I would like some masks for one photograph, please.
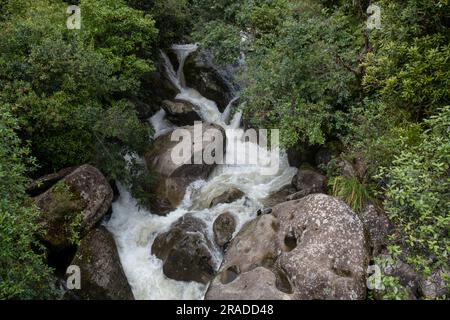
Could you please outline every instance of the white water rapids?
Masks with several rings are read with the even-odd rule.
[[[105,225],[112,233],[116,241],[122,265],[136,299],[203,299],[207,287],[201,283],[170,280],[162,272],[163,262],[151,254],[151,245],[158,234],[169,230],[171,224],[189,212],[205,221],[208,226],[209,236],[213,239],[212,225],[216,217],[227,211],[233,214],[238,224],[237,231],[246,222],[255,217],[258,209],[262,208],[261,200],[289,183],[296,172],[295,168],[289,167],[287,157],[284,153],[280,155],[279,171],[274,175],[263,175],[261,165],[241,165],[227,164],[217,165],[206,181],[196,181],[190,185],[180,206],[166,216],[160,216],[143,209],[139,209],[136,202],[125,188],[119,185],[120,197],[113,203],[111,219]],[[240,126],[240,113],[235,113],[233,119],[229,121],[233,100],[222,115],[214,102],[205,98],[197,91],[186,86],[183,70],[184,62],[188,55],[197,49],[197,45],[177,45],[172,47],[178,57],[179,69],[175,72],[169,58],[163,53],[167,75],[180,92],[175,98],[188,101],[195,105],[200,116],[204,121],[218,124],[226,128],[236,128]],[[245,197],[229,204],[220,204],[210,209],[209,204],[213,198],[232,188],[236,187],[245,193]],[[175,127],[164,119],[165,113],[162,109],[149,120],[155,129],[155,137],[170,131]],[[271,157],[271,152],[279,152],[278,150],[268,151],[253,143],[244,154],[238,154],[237,157]],[[220,266],[223,255],[217,247],[214,253],[217,270]],[[227,152],[233,152],[227,143]],[[244,145],[251,142],[239,142]]]

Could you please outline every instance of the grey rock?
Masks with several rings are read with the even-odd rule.
[[[77,233],[81,238],[98,223],[110,209],[113,197],[113,192],[111,187],[106,179],[99,170],[90,165],[82,165],[70,174],[66,176],[51,188],[44,193],[34,198],[35,203],[41,211],[39,222],[42,227],[46,232],[43,240],[53,249],[58,251],[71,245],[72,237]],[[63,185],[69,188],[67,194],[60,191]],[[79,226],[71,225],[77,221],[81,222]]]
[[[166,276],[172,279],[182,281],[194,281],[206,284],[210,281],[215,272],[215,268],[212,254],[213,246],[212,242],[208,239],[206,225],[203,221],[188,214],[181,218],[171,227],[169,231],[158,235],[154,241],[151,250],[154,255],[163,261],[163,271]]]
[[[152,212],[158,214],[166,214],[178,206],[184,197],[187,186],[194,181],[201,179],[206,179],[216,164],[203,163],[194,164],[194,159],[198,156],[204,154],[205,149],[210,150],[217,144],[214,141],[214,132],[220,132],[222,140],[220,140],[224,153],[226,145],[226,139],[222,128],[218,126],[210,124],[203,124],[202,128],[203,136],[203,142],[201,136],[194,135],[194,126],[189,126],[181,127],[191,135],[192,145],[191,153],[186,155],[181,163],[175,163],[172,159],[172,150],[180,143],[177,141],[171,141],[171,132],[157,138],[150,149],[145,155],[147,166],[155,175],[156,181],[152,191],[154,197],[151,206]]]
[[[216,244],[223,248],[227,245],[232,238],[236,228],[236,221],[232,214],[228,212],[225,212],[217,217],[213,224],[214,237]]]
[[[363,209],[359,215],[370,238],[372,250],[372,257],[380,254],[385,247],[387,243],[387,236],[390,234],[391,226],[387,217],[381,209],[377,209],[373,204],[367,204]]]
[[[442,269],[432,273],[430,276],[421,279],[419,285],[423,296],[427,299],[435,299],[443,297],[445,295],[450,295],[450,289],[449,289],[445,279],[447,276],[447,280],[450,276],[450,274]]]
[[[81,274],[81,290],[71,290],[73,294],[81,299],[98,300],[133,300],[134,298],[132,291],[122,267],[114,239],[110,233],[102,226],[89,232],[87,236],[82,240],[73,260],[72,259],[71,265],[79,266]]]
[[[235,281],[227,282],[234,278],[232,270],[223,272],[221,276],[223,279],[216,277],[211,285],[211,289],[207,293],[205,297],[206,300],[290,300],[291,296],[277,289],[276,284],[276,275],[271,271],[263,267],[257,267],[244,273],[234,280]]]
[[[292,199],[297,199],[313,193],[322,193],[326,191],[326,182],[327,180],[325,176],[319,173],[312,170],[306,169],[300,169],[297,173],[292,180],[292,184],[298,192],[295,196],[291,196]]]
[[[193,125],[195,121],[201,121],[200,117],[195,110],[195,108],[190,102],[174,99],[176,100],[165,100],[161,103],[163,108],[167,114],[167,119],[177,126]]]
[[[273,275],[264,273],[269,281],[258,284],[259,294],[282,299],[364,299],[366,292],[365,281],[367,264],[369,260],[368,247],[362,223],[354,212],[341,200],[322,194],[313,194],[298,200],[281,203],[272,208],[272,214],[260,216],[245,225],[232,241],[225,254],[223,263],[218,274],[210,286],[206,297],[217,299],[229,297],[234,295],[239,298],[245,298],[247,293],[244,289],[247,277],[253,276],[250,272],[260,267],[268,269]]]
[[[224,203],[231,203],[241,198],[245,195],[242,191],[236,188],[230,188],[230,189],[226,191],[220,195],[211,200],[210,207],[210,208],[219,204]]]

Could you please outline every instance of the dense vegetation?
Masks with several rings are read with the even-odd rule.
[[[66,3],[61,0],[0,0],[0,132],[0,244],[0,298],[46,298],[50,293],[50,272],[43,262],[42,249],[34,239],[38,230],[33,223],[37,213],[30,204],[25,191],[28,178],[82,163],[94,163],[109,179],[125,181],[139,197],[151,178],[139,164],[127,165],[124,155],[142,154],[150,142],[150,126],[139,119],[135,102],[145,95],[144,78],[154,70],[158,51],[171,43],[191,38],[213,52],[218,64],[238,63],[245,56],[238,79],[244,84],[240,105],[246,119],[257,127],[281,129],[282,142],[286,148],[329,148],[338,156],[347,159],[364,158],[368,168],[365,177],[344,178],[329,165],[327,169],[333,182],[330,191],[346,199],[358,212],[369,199],[383,207],[395,228],[388,247],[391,254],[413,265],[426,276],[439,269],[448,272],[450,245],[448,234],[450,223],[450,7],[447,0],[381,0],[377,2],[381,9],[381,29],[368,30],[366,9],[372,1],[290,0],[80,0],[83,27],[76,31],[66,29]],[[405,296],[388,293],[387,298],[401,298]]]

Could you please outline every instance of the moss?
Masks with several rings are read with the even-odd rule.
[[[47,230],[46,239],[52,244],[61,244],[65,243],[70,244],[78,244],[81,230],[81,225],[83,218],[82,212],[86,205],[78,193],[71,188],[65,181],[60,181],[53,187],[45,207],[45,217],[48,226]]]

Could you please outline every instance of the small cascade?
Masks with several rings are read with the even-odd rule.
[[[190,54],[194,52],[198,49],[198,45],[194,44],[188,44],[184,45],[174,45],[170,48],[175,51],[176,54],[178,59],[179,65],[177,72],[177,76],[180,83],[183,88],[186,88],[186,83],[184,73],[184,67],[186,59],[189,55]]]
[[[166,119],[165,120],[166,113],[164,109],[161,109],[150,118],[148,120],[154,129],[154,138],[156,138],[170,131],[176,127],[172,124]]]
[[[197,50],[197,45],[174,45],[170,48],[176,53],[178,59],[179,65],[178,71],[175,74],[174,68],[170,60],[166,54],[162,52],[161,54],[164,62],[164,66],[168,76],[173,85],[179,90],[179,94],[174,98],[181,100],[188,101],[197,107],[197,111],[202,119],[208,122],[215,123],[219,123],[221,116],[216,103],[204,97],[196,90],[186,86],[184,73],[183,69],[185,61],[189,54]]]
[[[238,97],[234,97],[228,104],[225,109],[221,116],[221,121],[226,124],[227,123],[229,123],[231,114],[232,107],[235,102],[240,98]]]

